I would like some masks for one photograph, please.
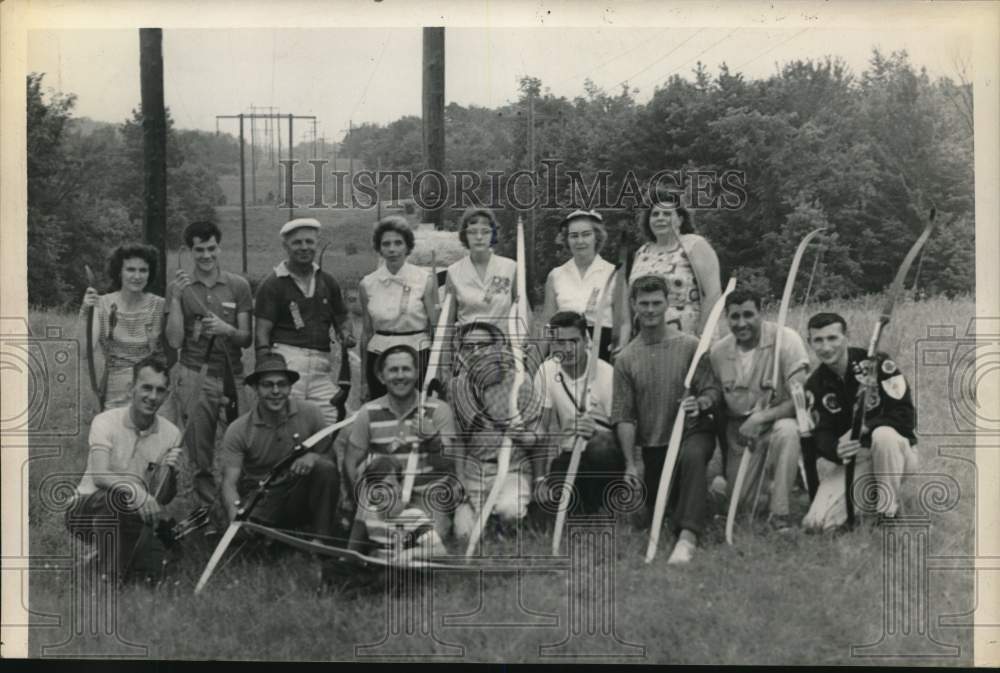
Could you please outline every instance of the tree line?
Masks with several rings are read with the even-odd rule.
[[[812,298],[827,299],[879,292],[889,284],[902,255],[919,233],[932,205],[947,228],[936,231],[909,280],[924,293],[952,295],[974,291],[975,271],[972,89],[963,72],[934,80],[910,63],[905,51],[885,55],[874,49],[867,68],[857,75],[838,59],[792,61],[767,78],[749,79],[722,64],[714,75],[699,61],[689,78],[673,75],[642,104],[628,86],[610,94],[586,80],[583,94],[571,100],[552,95],[536,77],[521,79],[519,101],[495,109],[449,104],[446,108],[446,171],[474,171],[483,179],[478,195],[488,201],[489,171],[513,172],[528,166],[526,111],[531,97],[535,113],[536,162],[556,159],[590,185],[600,171],[608,171],[608,191],[620,194],[630,174],[642,182],[661,170],[742,173],[745,198],[737,209],[708,208],[695,211],[695,225],[718,252],[724,278],[734,274],[769,298],[781,292],[790,257],[802,235],[819,226],[829,226],[812,287]],[[89,129],[71,117],[75,97],[57,92],[42,95],[43,74],[28,75],[28,279],[30,304],[41,307],[74,302],[84,286],[81,260],[100,266],[109,247],[142,234],[142,157],[141,108],[119,126],[98,124]],[[177,245],[183,227],[194,218],[211,218],[224,199],[216,177],[238,172],[239,144],[231,135],[175,130],[168,114],[168,243]],[[365,124],[354,128],[338,148],[338,157],[354,157],[356,167],[418,172],[423,168],[421,120],[408,115],[386,125]],[[536,301],[548,270],[568,257],[555,243],[555,227],[566,209],[538,209],[532,289]],[[610,236],[603,255],[614,262],[623,248],[642,242],[636,222],[639,207],[602,210]],[[515,212],[509,207],[498,212],[503,229],[498,252],[513,257]],[[567,203],[580,189],[564,171],[543,199]],[[445,215],[454,224],[460,210]]]

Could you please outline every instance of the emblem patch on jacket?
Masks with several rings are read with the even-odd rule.
[[[881,384],[882,388],[892,399],[899,400],[905,395],[907,388],[905,377],[901,374],[897,374],[882,381]]]
[[[825,409],[832,414],[838,414],[842,409],[836,393],[830,392],[823,396],[822,403]]]

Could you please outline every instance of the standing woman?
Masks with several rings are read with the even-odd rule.
[[[94,287],[88,287],[83,300],[83,309],[95,306],[95,334],[104,357],[105,371],[102,387],[104,410],[124,406],[128,403],[127,391],[132,379],[132,366],[151,355],[163,356],[162,342],[164,298],[146,291],[147,284],[157,273],[158,254],[155,248],[141,244],[125,244],[114,249],[108,264],[108,273],[112,287],[111,293],[100,295]]]
[[[683,332],[698,337],[712,307],[721,294],[720,270],[717,255],[706,239],[694,233],[691,213],[687,208],[674,203],[677,195],[665,192],[656,192],[651,207],[642,214],[641,226],[649,241],[637,250],[629,278],[629,288],[636,279],[646,275],[659,275],[666,279],[670,293],[665,321],[672,322]],[[626,324],[632,324],[630,311]]]
[[[430,271],[406,262],[415,245],[415,237],[405,218],[395,215],[383,218],[377,225],[373,235],[373,245],[385,263],[363,278],[359,286],[359,297],[362,309],[363,327],[361,351],[365,360],[363,371],[363,385],[368,392],[368,400],[386,395],[385,387],[375,374],[375,364],[380,353],[393,346],[403,344],[411,347],[419,353],[418,380],[422,382],[430,351],[428,346],[437,319],[436,282],[432,281]]]
[[[569,311],[585,315],[591,335],[599,317],[603,326],[599,337],[600,341],[599,357],[607,362],[610,357],[613,325],[612,302],[606,302],[603,316],[597,316],[601,295],[615,270],[615,266],[601,257],[599,253],[607,238],[602,216],[595,211],[575,210],[561,222],[559,236],[572,255],[571,259],[551,271],[546,279],[542,326],[557,312]]]
[[[456,304],[456,323],[460,325],[475,322],[487,322],[501,328],[505,333],[509,333],[508,316],[512,304],[516,299],[516,261],[494,254],[493,249],[497,242],[498,223],[492,211],[486,208],[470,207],[461,216],[458,233],[460,241],[469,251],[469,255],[450,265],[447,271],[446,289],[453,294]]]

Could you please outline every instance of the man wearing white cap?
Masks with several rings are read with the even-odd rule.
[[[328,424],[337,422],[337,414],[330,402],[336,391],[332,376],[332,367],[329,356],[331,326],[335,329],[338,339],[346,339],[350,348],[354,340],[343,330],[348,314],[339,286],[330,275],[320,270],[315,261],[320,222],[311,218],[298,218],[285,223],[280,231],[287,256],[262,282],[255,297],[255,346],[258,357],[270,348],[284,357],[290,369],[301,375],[291,390],[291,397],[312,401],[320,407]]]

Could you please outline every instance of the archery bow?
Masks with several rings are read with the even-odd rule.
[[[526,263],[523,219],[519,216],[517,221],[516,262],[517,301],[512,304],[509,314],[511,334],[511,352],[515,371],[510,394],[510,412],[512,420],[519,418],[518,393],[525,379],[523,356],[523,341],[527,332],[528,309],[526,283]],[[466,551],[466,557],[471,557],[478,543],[483,529],[496,503],[508,472],[513,445],[510,437],[506,432],[497,453],[497,470],[487,499],[480,513],[479,519],[471,532]]]
[[[248,522],[250,514],[272,482],[289,468],[293,462],[306,453],[319,442],[353,422],[355,414],[319,431],[300,443],[296,443],[291,452],[277,462],[267,475],[258,482],[258,486],[245,502],[241,504],[234,518],[229,525],[212,554],[196,585],[194,593],[198,594],[205,586],[229,545],[241,527]]]
[[[779,310],[773,352],[773,361],[771,377],[767,385],[768,391],[760,400],[751,413],[769,408],[773,402],[780,374],[780,357],[784,327],[787,317],[796,278],[803,256],[810,242],[817,236],[827,230],[825,226],[812,231],[803,238],[796,249],[786,280]],[[744,448],[730,498],[725,529],[726,544],[733,545],[733,528],[745,478],[749,467],[752,444]],[[760,484],[765,480],[762,472],[758,485],[758,497]],[[761,462],[766,465],[766,449]]]
[[[865,423],[866,401],[870,394],[870,387],[874,381],[877,386],[877,373],[875,367],[878,345],[884,328],[889,323],[896,303],[902,293],[907,274],[916,257],[929,238],[935,226],[936,208],[932,207],[923,231],[911,247],[901,264],[890,287],[883,309],[875,325],[868,347],[867,358],[871,371],[864,373],[865,380],[859,386],[853,410],[851,432],[850,436],[852,440],[859,440],[868,430]],[[853,492],[855,464],[855,457],[847,458],[845,469],[845,500],[848,530],[853,527],[855,518],[854,513]]]
[[[587,402],[588,390],[593,386],[596,379],[604,314],[610,302],[617,273],[617,269],[610,274],[597,305],[593,331],[584,378],[585,383],[578,410],[581,415],[587,413]],[[557,555],[560,549],[563,530],[582,454],[586,447],[587,440],[578,436],[574,441],[570,461],[561,491],[552,544],[552,554]]]
[[[418,424],[423,422],[422,413],[427,396],[433,394],[435,389],[433,385],[436,379],[445,342],[452,301],[452,293],[447,293],[441,308],[435,330],[432,347],[422,387],[419,393],[418,406]],[[402,491],[402,503],[408,503],[414,486],[419,455],[419,446],[414,446],[409,453],[405,467]],[[436,274],[428,281],[436,283]]]
[[[93,331],[95,312],[95,305],[90,305],[87,310],[86,321],[86,346],[89,378],[93,392],[99,401],[102,399],[101,390],[96,371],[95,353]],[[88,286],[96,290],[96,279],[89,265],[84,264],[84,268],[87,278]],[[100,407],[103,411],[103,402]]]
[[[656,553],[660,530],[665,511],[674,468],[678,458],[682,440],[686,414],[681,406],[676,414],[665,458],[658,485],[648,546],[645,557],[645,563],[651,563]],[[736,288],[736,279],[731,277],[725,289],[713,306],[706,320],[696,349],[684,380],[684,391],[681,397],[682,401],[690,395],[690,391],[699,361],[708,350],[715,332],[716,326],[724,307],[726,298]]]

